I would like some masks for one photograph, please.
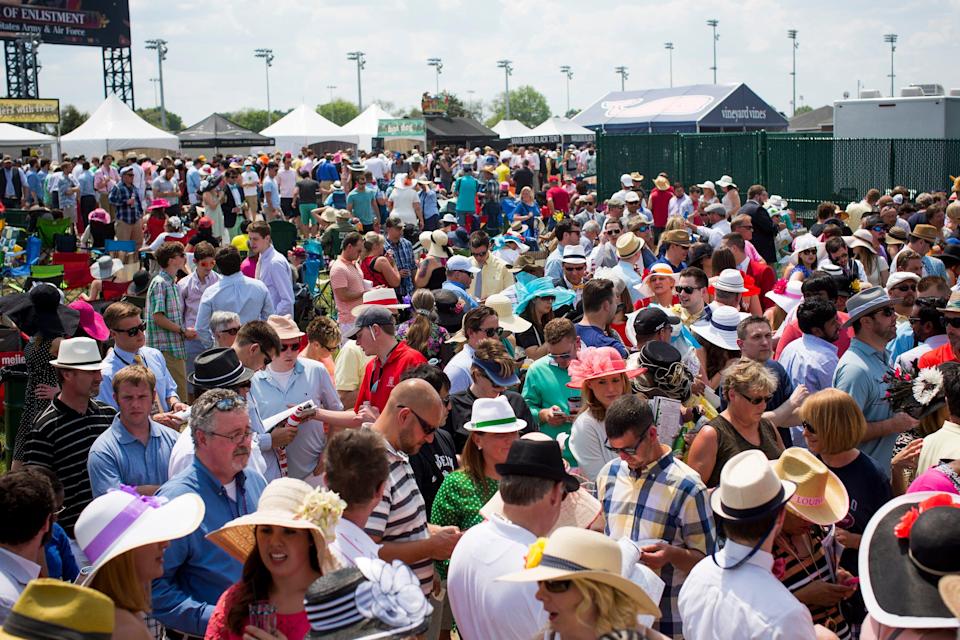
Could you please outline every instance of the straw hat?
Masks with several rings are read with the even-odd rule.
[[[522,333],[527,330],[532,326],[529,321],[516,315],[512,303],[505,295],[498,293],[487,297],[484,304],[496,311],[499,321],[499,326],[515,334]]]
[[[802,302],[804,298],[802,292],[802,281],[798,280],[791,280],[789,281],[780,281],[776,283],[773,290],[766,293],[765,296],[772,301],[786,313],[790,313],[794,309]]]
[[[942,313],[955,313],[960,312],[960,292],[954,291],[951,295],[945,307],[937,309]]]
[[[113,276],[124,269],[123,261],[117,258],[113,258],[108,255],[103,255],[94,263],[90,267],[90,273],[94,279],[104,280]]]
[[[399,302],[395,289],[387,287],[380,287],[363,292],[362,303],[354,308],[352,312],[355,317],[358,314],[365,308],[369,306],[378,306],[393,310],[399,310],[409,308],[409,304]]]
[[[709,321],[696,322],[691,328],[698,335],[709,342],[726,350],[739,352],[740,348],[737,343],[737,328],[740,322],[749,315],[727,305],[719,305],[713,312]]]
[[[659,176],[653,180],[655,187],[659,190],[663,191],[668,190],[670,186],[669,179],[664,176]]]
[[[960,575],[949,575],[941,578],[938,583],[938,590],[943,601],[954,616],[960,618]]]
[[[585,265],[587,261],[586,255],[582,246],[578,244],[576,245],[568,245],[563,248],[562,256],[561,259],[562,263],[577,264]]]
[[[321,220],[330,224],[335,224],[337,220],[337,210],[333,207],[328,206],[311,210],[311,214],[319,212]]]
[[[645,243],[643,239],[629,231],[620,235],[617,239],[616,246],[618,257],[623,258],[628,258],[634,255],[644,247]]]
[[[343,220],[349,220],[352,218],[352,214],[349,210],[345,209],[337,209],[336,212],[336,218]]]
[[[464,429],[469,432],[488,433],[512,433],[520,431],[526,427],[526,421],[517,418],[506,396],[501,395],[495,398],[478,398],[473,405],[471,415],[471,420],[464,424]]]
[[[885,238],[885,244],[889,245],[894,244],[905,245],[908,239],[907,232],[902,227],[894,226],[887,231]]]
[[[543,268],[546,262],[546,258],[542,256],[538,257],[532,254],[523,253],[515,260],[513,266],[509,269],[513,273],[518,273],[529,267],[536,268]]]
[[[877,254],[877,250],[874,248],[872,234],[868,229],[859,229],[853,233],[852,240],[849,245],[849,248],[860,247],[864,248],[875,255]]]
[[[686,247],[691,245],[690,235],[686,230],[680,229],[674,229],[672,230],[666,231],[661,235],[660,242],[665,243],[674,244]]]
[[[88,337],[77,337],[63,340],[58,351],[58,358],[49,361],[50,365],[57,368],[90,371],[96,371],[102,369],[102,360],[97,341]]]
[[[543,545],[535,543],[527,557],[526,568],[522,571],[501,577],[500,582],[534,582],[560,580],[575,578],[595,581],[612,587],[638,603],[639,613],[660,618],[660,610],[642,588],[622,575],[622,553],[620,547],[615,541],[601,533],[573,527],[562,527],[553,532]]]
[[[73,640],[105,640],[112,637],[115,623],[115,606],[110,598],[98,591],[51,578],[39,578],[29,582],[13,606],[0,631],[0,640],[31,640],[39,638],[69,638]]]
[[[722,518],[735,521],[748,521],[757,519],[777,510],[786,503],[795,492],[797,488],[793,482],[778,478],[771,463],[761,451],[752,449],[740,453],[729,459],[721,470],[719,487],[710,495],[711,509]]]
[[[289,315],[269,315],[267,322],[277,333],[280,340],[290,340],[299,338],[305,335],[299,328]]]
[[[164,497],[142,496],[132,487],[120,485],[120,487],[96,498],[85,507],[75,525],[76,542],[92,564],[84,568],[77,582],[82,585],[88,585],[100,569],[112,560],[129,551],[152,544],[173,540],[190,534],[199,527],[205,513],[205,506],[199,495],[191,493],[184,494],[169,500]]]
[[[447,234],[443,231],[439,230],[431,231],[430,237],[430,241],[427,255],[439,258],[448,258],[447,248],[449,241]]]
[[[792,447],[785,450],[777,460],[772,462],[774,471],[780,479],[793,482],[797,488],[787,505],[788,510],[807,521],[823,526],[832,525],[845,517],[849,510],[849,497],[841,480],[815,456],[806,449],[799,447]]]
[[[565,386],[576,389],[583,388],[585,382],[596,379],[614,375],[624,375],[631,379],[646,372],[645,368],[632,369],[628,370],[626,362],[613,347],[601,347],[597,348],[589,347],[580,350],[577,359],[571,361],[569,367],[569,374],[571,379]]]
[[[286,477],[276,479],[269,483],[262,493],[256,511],[228,522],[219,529],[207,535],[207,539],[221,548],[232,557],[243,563],[256,546],[255,527],[261,525],[307,530],[312,534],[317,551],[319,563],[322,569],[333,568],[333,561],[327,546],[335,537],[335,528],[346,505],[335,492],[324,489],[314,488],[302,480]]]

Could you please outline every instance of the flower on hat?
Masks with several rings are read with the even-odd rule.
[[[335,527],[347,505],[337,493],[324,489],[317,488],[306,495],[300,505],[294,513],[294,519],[308,521],[320,528],[325,540],[333,540],[335,536]]]
[[[558,222],[562,221],[564,217],[564,213],[561,211],[556,211],[553,215],[554,221]]]
[[[531,569],[539,566],[542,559],[547,541],[546,537],[540,537],[528,548],[528,552],[525,558],[525,569]]]
[[[939,394],[942,388],[944,380],[943,375],[940,369],[936,367],[931,367],[920,371],[913,383],[912,390],[914,399],[922,405],[927,405]]]
[[[599,347],[597,348],[585,348],[579,351],[577,359],[571,361],[568,370],[571,380],[568,385],[581,386],[585,380],[612,375],[626,374],[626,362],[613,347]]]
[[[894,536],[901,539],[909,539],[912,528],[914,524],[920,515],[931,509],[939,507],[947,507],[960,508],[954,501],[950,495],[946,493],[938,493],[919,503],[918,506],[910,509],[903,515],[894,527]]]
[[[782,278],[776,282],[773,287],[772,292],[776,294],[780,294],[781,295],[786,293],[787,280]]]
[[[432,606],[428,603],[421,590],[419,580],[410,567],[396,559],[390,564],[379,559],[361,557],[356,559],[356,565],[367,581],[358,586],[355,593],[355,602],[359,613],[369,619],[375,618],[392,628],[408,627],[419,623],[432,613]]]

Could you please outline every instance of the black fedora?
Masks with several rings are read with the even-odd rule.
[[[945,265],[949,266],[960,263],[960,244],[948,243],[946,247],[943,249],[942,253],[935,257],[939,258]]]
[[[194,370],[188,377],[188,381],[195,386],[206,389],[234,387],[249,382],[255,372],[241,363],[235,351],[228,347],[219,347],[206,350],[197,356],[194,361]]]
[[[505,463],[495,465],[496,472],[502,475],[516,475],[542,478],[564,483],[565,488],[568,493],[576,492],[580,486],[580,480],[567,472],[564,465],[560,445],[555,441],[544,441],[517,439],[511,446]]]

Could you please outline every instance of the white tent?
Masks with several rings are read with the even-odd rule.
[[[531,129],[518,120],[509,120],[503,119],[491,128],[494,131],[499,134],[501,139],[507,139],[529,135]]]
[[[372,103],[361,113],[349,122],[345,124],[342,128],[345,133],[355,135],[358,139],[357,144],[358,148],[370,151],[372,147],[372,138],[377,136],[379,128],[379,121],[382,119],[392,119],[394,116],[385,111],[378,103]]]
[[[328,120],[304,103],[259,133],[275,139],[275,149],[284,152],[298,153],[302,147],[325,141],[342,141],[357,144],[357,135],[349,134],[340,127]]]
[[[595,132],[580,125],[566,118],[558,117],[551,117],[527,133],[516,137],[514,141],[522,144],[531,143],[560,142],[564,143],[591,142],[595,140]]]
[[[43,134],[7,123],[0,123],[0,147],[27,146],[32,146],[54,144],[56,139],[52,136]]]
[[[87,156],[98,156],[111,151],[118,151],[130,149],[164,149],[175,150],[179,149],[179,140],[176,135],[169,133],[151,125],[139,116],[117,97],[111,94],[104,101],[81,126],[61,137],[62,151],[72,156],[83,154]]]

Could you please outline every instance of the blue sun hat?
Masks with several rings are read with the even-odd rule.
[[[553,309],[557,309],[566,305],[572,304],[577,297],[574,291],[555,286],[549,277],[541,277],[524,284],[518,281],[515,286],[517,302],[514,307],[515,314],[522,314],[531,300],[540,297],[554,297]]]

